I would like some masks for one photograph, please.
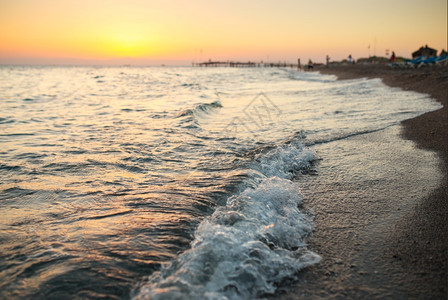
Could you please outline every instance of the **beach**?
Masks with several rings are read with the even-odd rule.
[[[387,86],[379,79],[336,80],[335,76],[284,68],[220,68],[48,67],[9,66],[0,68],[5,84],[0,87],[2,100],[0,173],[4,179],[0,184],[2,240],[0,259],[5,266],[0,278],[0,299],[123,298],[147,299],[153,297],[201,299],[208,298],[249,299],[268,297],[292,299],[301,298],[338,298],[441,299],[445,292],[446,224],[445,194],[437,194],[446,177],[446,164],[438,153],[404,136],[408,127],[410,133],[420,132],[443,151],[443,131],[399,123],[423,114],[423,118],[444,112],[437,101],[424,94]],[[436,82],[426,70],[403,71],[400,77],[411,76],[424,88]],[[388,69],[354,66],[351,75],[358,70],[377,78]],[[327,70],[335,73],[344,67]]]
[[[323,158],[318,167],[319,176],[300,185],[315,216],[315,231],[308,241],[310,248],[322,256],[322,262],[300,273],[299,282],[285,289],[284,294],[275,298],[288,299],[368,299],[447,299],[448,242],[447,175],[447,133],[448,67],[423,67],[419,69],[396,69],[383,65],[342,65],[317,68],[322,74],[335,74],[339,79],[370,78],[381,78],[384,83],[390,86],[427,94],[443,104],[443,108],[406,121],[381,131],[348,138],[338,144],[342,155],[350,153],[351,164],[332,165]],[[319,154],[329,150],[326,144],[316,149]],[[381,170],[374,178],[366,170]]]

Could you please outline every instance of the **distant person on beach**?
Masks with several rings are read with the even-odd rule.
[[[299,70],[301,70],[301,62],[299,57],[298,61],[298,65],[297,63],[298,69]]]
[[[312,69],[310,70],[312,70],[313,68],[313,64],[311,59],[309,59],[308,66],[308,70]]]
[[[348,61],[350,65],[352,62],[352,58],[351,53],[348,57]]]
[[[326,65],[328,68],[329,64],[330,58],[327,54],[326,59]]]
[[[394,63],[395,59],[395,55],[394,51],[392,51],[391,62]]]

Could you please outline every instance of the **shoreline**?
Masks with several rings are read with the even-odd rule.
[[[405,128],[404,137],[414,141],[423,148],[430,150],[437,151],[444,161],[446,170],[448,159],[448,117],[448,67],[423,67],[419,69],[396,69],[383,65],[343,65],[341,66],[321,67],[316,70],[323,74],[327,74],[336,75],[339,80],[360,78],[364,77],[369,78],[381,78],[386,85],[416,92],[428,94],[442,104],[443,108],[437,111],[427,113],[418,117],[402,122]]]
[[[395,69],[382,65],[348,65],[317,68],[321,73],[336,75],[338,79],[381,78],[386,85],[428,94],[443,105],[442,109],[424,114],[382,131],[351,138],[341,142],[342,148],[359,156],[353,163],[362,162],[362,169],[381,168],[384,178],[371,178],[368,172],[357,174],[358,170],[349,170],[347,175],[347,168],[334,168],[323,161],[321,178],[308,181],[301,187],[315,213],[316,232],[309,238],[309,248],[323,256],[322,262],[303,271],[299,276],[298,282],[282,289],[283,294],[274,298],[283,299],[311,299],[315,298],[348,299],[368,298],[407,299],[446,299],[448,295],[448,207],[447,203],[448,119],[448,67],[413,69]],[[330,149],[322,149],[323,154]]]
[[[447,172],[448,168],[448,67],[435,66],[418,69],[395,69],[382,65],[355,65],[329,68],[320,71],[327,74],[333,74],[342,79],[365,77],[370,78],[381,78],[386,85],[428,94],[443,105],[442,109],[424,114],[418,117],[402,121],[403,128],[402,137],[416,143],[420,148],[435,151],[441,159],[440,167],[443,177],[441,184],[431,195],[419,201],[417,210],[397,224],[397,232],[396,239],[389,241],[392,247],[396,250],[397,258],[401,260],[406,271],[415,274],[421,274],[440,284],[441,294],[448,299],[448,180]]]

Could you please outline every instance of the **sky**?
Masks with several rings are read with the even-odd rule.
[[[370,56],[385,56],[393,51],[399,56],[410,57],[412,52],[425,44],[440,51],[447,48],[447,0],[235,0],[0,0],[0,63],[77,64],[190,64],[194,61],[223,60],[278,62],[296,62],[299,57],[302,62],[309,60],[324,62],[327,54],[333,60],[343,60],[351,54],[355,59]]]

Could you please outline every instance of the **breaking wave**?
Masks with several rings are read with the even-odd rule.
[[[178,256],[174,261],[149,277],[146,282],[139,287],[134,299],[248,299],[266,294],[274,293],[279,283],[288,278],[293,278],[298,271],[321,260],[320,257],[306,248],[305,238],[313,231],[312,215],[304,209],[302,197],[296,183],[290,180],[300,172],[308,169],[315,156],[298,141],[274,149],[256,158],[253,164],[253,175],[244,182],[245,187],[241,193],[229,197],[225,206],[219,207],[212,215],[201,222],[195,232],[191,248]]]

